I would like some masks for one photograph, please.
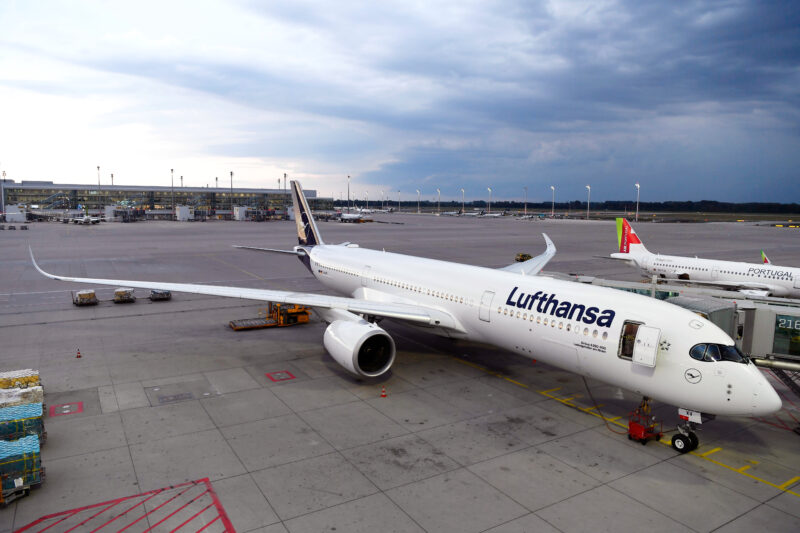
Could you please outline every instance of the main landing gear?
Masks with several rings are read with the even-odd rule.
[[[679,408],[679,417],[683,422],[677,426],[678,433],[672,437],[671,446],[677,451],[682,454],[692,451],[697,448],[699,444],[699,440],[694,431],[696,423],[698,425],[706,421],[714,419],[714,415],[705,415],[699,412],[681,408]]]

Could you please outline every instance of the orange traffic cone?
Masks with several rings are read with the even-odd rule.
[[[385,386],[382,386],[382,389],[380,397],[382,398],[386,398],[387,396]]]
[[[76,358],[81,358],[82,356],[79,349],[77,351]]]

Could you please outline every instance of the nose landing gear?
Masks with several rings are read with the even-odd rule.
[[[679,417],[684,422],[677,426],[678,433],[672,437],[671,446],[677,451],[682,454],[695,450],[699,445],[699,439],[694,431],[696,423],[698,425],[706,421],[712,420],[714,416],[705,414],[687,409],[679,408]]]

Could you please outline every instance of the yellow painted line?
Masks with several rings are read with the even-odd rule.
[[[704,458],[709,456],[710,455],[722,450],[722,448],[720,447],[716,447],[702,454],[698,454],[699,456]]]
[[[794,484],[795,482],[800,481],[800,476],[791,479],[778,487],[779,488],[783,490]]]
[[[688,453],[692,455],[700,458],[711,463],[739,474],[753,480],[800,498],[800,492],[796,492],[787,488],[800,480],[800,476],[794,477],[784,483],[779,485],[758,477],[747,472],[751,468],[751,464],[736,468],[711,458],[710,455],[714,454],[722,450],[720,446],[700,454],[693,451]],[[538,393],[567,405],[575,408],[585,413],[615,424],[620,427],[627,428],[627,424],[616,422],[623,417],[607,418],[598,413],[593,411],[598,406],[587,408],[579,407],[556,396],[550,393],[561,390],[561,387],[538,391]],[[497,372],[491,371],[480,365],[463,360],[459,358],[454,358],[458,361],[464,364],[518,385],[529,390],[529,386],[519,383]],[[671,446],[669,440],[657,440],[656,442],[666,446]],[[758,461],[750,460],[753,465],[759,464]]]

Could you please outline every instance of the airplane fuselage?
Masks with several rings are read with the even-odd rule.
[[[646,275],[652,275],[672,279],[684,279],[701,282],[717,283],[722,282],[739,283],[756,287],[763,286],[765,291],[777,296],[800,297],[800,269],[769,264],[758,264],[655,254],[651,253],[632,258],[635,265]]]
[[[458,321],[455,328],[429,328],[432,333],[492,344],[521,355],[637,392],[664,402],[699,411],[717,414],[756,413],[775,409],[775,392],[751,362],[700,361],[690,357],[690,350],[701,343],[732,345],[731,339],[714,324],[679,307],[630,293],[535,276],[528,276],[485,268],[346,246],[318,245],[308,249],[310,269],[321,283],[337,292],[374,301],[401,303],[418,303],[446,311]],[[653,349],[655,366],[645,366],[631,360],[636,327],[659,327]]]

